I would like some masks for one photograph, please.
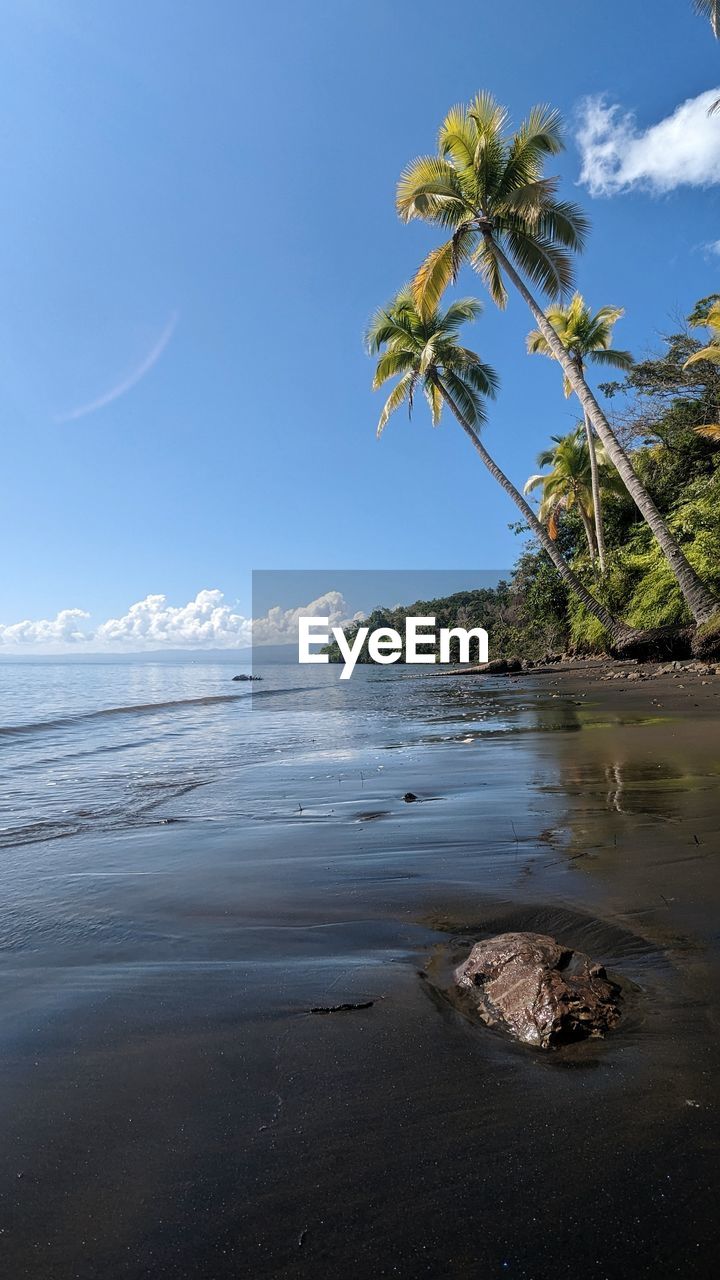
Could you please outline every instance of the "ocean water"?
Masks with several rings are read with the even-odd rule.
[[[393,746],[408,746],[433,737],[462,736],[469,694],[442,676],[358,667],[349,681],[339,681],[340,667],[266,665],[260,682],[233,682],[232,677],[250,669],[225,662],[56,662],[0,664],[0,767],[4,780],[0,802],[0,848],[78,835],[149,825],[194,812],[203,802],[200,794],[184,805],[182,799],[212,784],[224,783],[226,792],[242,798],[246,767],[328,756],[338,759]],[[488,698],[495,732],[507,727],[507,719]],[[473,712],[474,729],[482,718]]]

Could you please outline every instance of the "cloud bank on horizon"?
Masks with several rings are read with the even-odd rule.
[[[329,617],[331,627],[345,625],[352,620],[345,600],[341,592],[331,591],[304,605],[292,608],[273,607],[262,617],[254,620],[234,611],[225,601],[224,593],[216,589],[203,589],[194,599],[181,606],[169,605],[165,595],[151,595],[131,605],[122,617],[108,619],[93,629],[82,625],[91,615],[80,609],[61,610],[54,619],[25,620],[9,624],[0,623],[0,653],[20,654],[32,650],[50,654],[80,652],[148,652],[166,649],[242,648],[255,644],[280,644],[297,642],[297,619],[302,615]]]
[[[720,115],[708,115],[709,108],[720,95],[720,88],[714,88],[683,102],[669,115],[657,123],[644,129],[640,127],[634,114],[600,96],[588,97],[581,103],[576,138],[581,157],[580,183],[586,186],[592,196],[610,196],[643,189],[654,194],[665,194],[681,186],[706,187],[720,183]]]

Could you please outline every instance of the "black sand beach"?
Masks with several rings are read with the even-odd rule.
[[[165,824],[26,846],[3,911],[0,1255],[4,1274],[16,1280],[225,1280],[230,1277],[523,1277],[705,1277],[715,1274],[719,1231],[717,1214],[720,945],[720,676],[690,672],[631,683],[580,672],[490,681],[459,677],[432,685],[422,741],[354,752],[314,747],[280,769],[261,761],[244,769],[242,796],[218,782],[175,802]],[[601,960],[626,985],[625,1017],[609,1038],[542,1055],[466,1019],[446,997],[450,966],[477,938],[511,927],[547,932]],[[370,1006],[323,1015],[309,1011],[343,1004]]]

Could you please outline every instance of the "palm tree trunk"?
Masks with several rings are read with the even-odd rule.
[[[598,550],[593,525],[585,509],[578,500],[577,506],[580,513],[592,562],[594,563],[598,554]]]
[[[551,559],[557,570],[570,589],[581,601],[587,610],[599,620],[613,643],[617,644],[632,638],[634,633],[621,622],[613,617],[605,607],[590,594],[575,574],[523,496],[488,453],[474,429],[466,419],[450,394],[440,381],[441,394],[488,470],[512,499],[528,522],[534,534]]]
[[[614,434],[607,419],[589,388],[539,305],[510,261],[489,232],[484,232],[485,236],[497,260],[527,304],[550,348],[578,397],[584,412],[595,429],[627,489],[660,545],[679,585],[687,605],[696,623],[700,625],[716,615],[720,609],[720,602],[715,599],[688,561],[634,470],[627,455]]]
[[[591,485],[593,501],[595,534],[601,574],[604,578],[607,571],[607,564],[602,507],[602,501],[594,433],[588,414],[584,412],[584,423],[589,455],[591,474]],[[583,375],[582,363],[578,362],[579,373]]]

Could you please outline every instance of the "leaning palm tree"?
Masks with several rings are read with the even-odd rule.
[[[693,0],[694,8],[699,15],[709,20],[714,34],[716,38],[720,38],[720,0]]]
[[[553,306],[546,311],[547,318],[581,375],[587,361],[606,366],[627,370],[633,363],[629,352],[611,348],[613,326],[624,313],[622,308],[606,306],[593,315],[580,293],[575,293],[569,306]],[[601,573],[606,574],[607,564],[602,507],[594,433],[588,414],[584,413],[584,420],[592,481],[592,505],[594,514],[595,536]],[[554,358],[545,336],[538,328],[528,335],[527,344],[529,353],[540,353]],[[566,375],[563,380],[566,398],[572,394],[572,386]]]
[[[584,424],[580,424],[575,430],[563,436],[552,436],[553,446],[541,452],[538,458],[538,467],[551,469],[531,476],[524,487],[525,494],[541,488],[541,499],[538,516],[553,541],[558,537],[560,518],[563,512],[577,510],[582,522],[591,560],[595,560],[599,550],[596,537],[596,527],[593,519],[596,481],[599,489],[599,474],[601,470],[604,487],[617,492],[622,487],[618,474],[607,462],[602,445],[597,449],[594,471]]]
[[[451,231],[450,239],[430,253],[413,282],[413,296],[420,311],[437,309],[444,290],[467,261],[481,273],[494,301],[502,308],[507,302],[506,279],[510,281],[523,298],[627,488],[661,546],[695,620],[700,624],[714,615],[720,606],[688,561],[644,487],[589,387],[525,282],[523,275],[554,299],[568,290],[572,279],[572,253],[582,247],[587,225],[583,213],[574,205],[556,198],[558,179],[543,176],[545,158],[562,150],[559,114],[544,106],[536,107],[515,133],[507,132],[508,115],[489,94],[480,93],[468,107],[453,107],[440,128],[438,155],[415,160],[402,174],[397,191],[397,209],[404,221],[421,218]]]
[[[478,433],[486,418],[484,401],[495,396],[498,384],[495,372],[472,351],[460,345],[458,332],[462,323],[475,320],[482,307],[475,299],[463,299],[453,303],[443,311],[426,308],[418,310],[411,290],[406,288],[387,306],[376,313],[369,326],[366,339],[369,353],[378,356],[373,386],[377,390],[393,377],[398,378],[380,415],[376,434],[382,435],[391,415],[406,402],[411,415],[417,390],[422,391],[428,403],[434,426],[439,424],[444,404],[450,409],[486,467],[519,508],[538,540],[569,587],[600,622],[614,644],[632,639],[634,634],[591,595],[572,570],[530,506],[484,447]]]

